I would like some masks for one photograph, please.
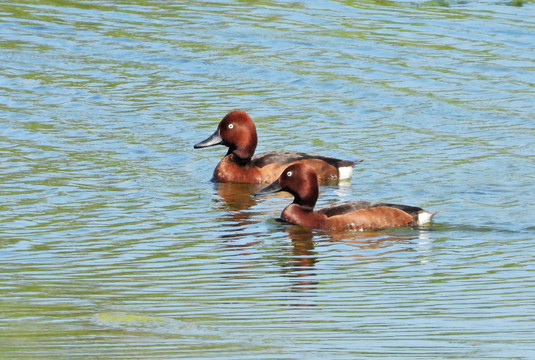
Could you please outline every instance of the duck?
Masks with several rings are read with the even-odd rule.
[[[352,161],[300,152],[290,151],[276,151],[254,154],[258,143],[256,128],[252,118],[243,110],[234,110],[225,115],[219,124],[216,131],[206,139],[194,145],[195,149],[203,148],[218,145],[228,146],[228,152],[218,164],[214,170],[212,180],[216,182],[260,184],[271,183],[275,181],[289,164],[297,163],[306,164],[315,170],[320,184],[330,184],[351,178],[354,165],[363,160]]]
[[[260,195],[282,191],[288,192],[294,196],[294,201],[282,211],[281,219],[286,222],[314,229],[333,230],[376,230],[397,227],[417,227],[429,223],[436,212],[426,211],[419,207],[387,203],[363,201],[348,201],[326,207],[318,210],[314,210],[319,194],[319,190],[317,176],[313,168],[304,164],[291,164],[282,173],[277,180],[268,186],[255,193],[255,195]]]

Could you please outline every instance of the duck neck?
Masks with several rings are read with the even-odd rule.
[[[236,158],[238,162],[249,162],[254,154],[257,146],[257,135],[255,130],[252,131],[243,135],[242,136],[237,144],[229,144],[229,149],[227,154],[233,154]]]
[[[227,156],[235,163],[240,166],[245,166],[249,164],[250,164],[252,156],[248,157],[241,157],[239,156],[234,152],[230,149],[229,150],[227,153]]]
[[[302,185],[297,192],[293,193],[294,197],[293,203],[301,206],[304,211],[313,211],[319,195],[319,191],[317,183],[306,182],[302,184]]]
[[[311,228],[323,228],[325,221],[325,215],[322,214],[315,211],[311,208],[293,203],[286,207],[281,215],[282,219],[291,223]]]

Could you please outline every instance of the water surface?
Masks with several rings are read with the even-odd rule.
[[[499,1],[452,3],[448,7],[416,2],[261,2],[239,1],[201,2],[89,2],[61,1],[0,2],[0,277],[0,354],[7,359],[127,358],[338,359],[401,358],[530,359],[535,356],[534,224],[535,116],[535,5],[529,2],[518,8]],[[193,151],[193,144],[209,136],[225,113],[238,107],[250,113],[257,125],[260,151],[288,149],[366,161],[356,167],[352,181],[322,188],[318,206],[354,199],[399,202],[441,212],[430,227],[369,232],[329,233],[282,224],[274,220],[291,200],[287,195],[253,198],[256,186],[210,183],[213,168],[226,151],[223,146]]]

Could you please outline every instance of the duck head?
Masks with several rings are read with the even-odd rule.
[[[229,149],[226,155],[233,154],[241,160],[249,160],[253,155],[257,145],[257,135],[254,123],[248,114],[243,111],[237,110],[229,113],[221,120],[216,131],[208,138],[194,145],[194,148],[202,148],[217,145],[226,145]]]
[[[310,166],[303,164],[296,163],[289,166],[285,169],[277,180],[265,188],[255,193],[259,195],[282,191],[288,192],[294,196],[294,204],[300,205],[306,209],[313,210],[319,195],[318,182],[316,173]]]

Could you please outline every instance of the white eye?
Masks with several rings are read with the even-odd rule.
[[[233,129],[234,125],[233,124],[229,124],[228,127],[229,129]]]
[[[289,171],[285,174],[289,177],[293,176],[292,175],[292,171]]]

